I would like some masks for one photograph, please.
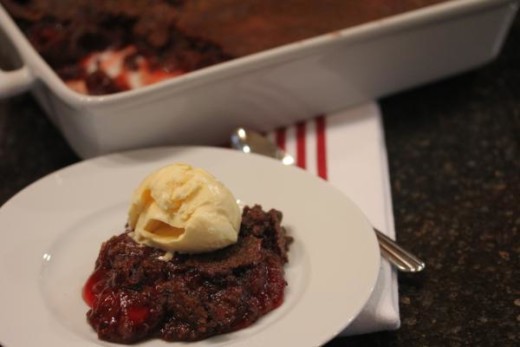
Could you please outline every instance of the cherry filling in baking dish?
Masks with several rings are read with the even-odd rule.
[[[114,93],[147,85],[222,62],[362,24],[449,0],[368,0],[356,1],[334,0],[101,0],[0,0],[3,5],[38,52],[67,84],[71,88],[79,92],[93,95]]]
[[[83,298],[90,307],[86,318],[101,339],[121,343],[131,343],[150,338],[159,338],[169,341],[194,341],[244,328],[252,324],[262,316],[281,305],[284,299],[284,290],[287,284],[284,278],[284,264],[288,261],[287,256],[290,240],[281,224],[282,214],[274,209],[267,212],[258,205],[244,208],[238,242],[221,250],[199,254],[174,254],[171,260],[164,260],[164,252],[159,249],[137,244],[128,234],[129,230],[122,234],[111,238],[102,245],[94,271],[84,286]]]

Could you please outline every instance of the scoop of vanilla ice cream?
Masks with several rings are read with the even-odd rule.
[[[197,253],[213,251],[237,242],[241,219],[241,210],[231,192],[212,175],[200,168],[194,168],[186,164],[173,164],[158,170],[147,177],[135,191],[129,211],[128,225],[134,231],[130,234],[136,242],[162,249],[168,252]]]

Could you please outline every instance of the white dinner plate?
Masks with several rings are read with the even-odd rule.
[[[294,239],[286,268],[286,299],[282,305],[248,328],[194,343],[188,346],[317,346],[331,339],[354,319],[367,301],[375,285],[380,261],[377,241],[369,223],[359,209],[342,193],[324,181],[297,168],[284,166],[271,159],[255,155],[246,155],[232,150],[202,147],[170,147],[133,151],[100,157],[70,166],[47,176],[18,193],[0,209],[0,344],[5,347],[46,346],[61,347],[113,345],[99,340],[84,318],[88,308],[81,298],[82,286],[93,269],[101,243],[113,235],[123,232],[131,194],[144,177],[152,171],[173,162],[184,162],[208,170],[232,190],[236,198],[247,204],[261,204],[264,209],[276,208],[284,213],[283,224]],[[172,346],[174,344],[155,339],[139,344],[145,346]]]

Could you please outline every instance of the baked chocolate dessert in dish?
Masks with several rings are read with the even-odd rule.
[[[244,208],[238,242],[221,250],[198,254],[186,254],[176,253],[170,261],[160,260],[163,253],[160,249],[140,245],[131,238],[128,231],[107,241],[103,245],[96,263],[96,269],[84,287],[84,298],[91,307],[87,314],[88,321],[101,339],[114,342],[131,343],[154,337],[170,341],[194,341],[244,328],[252,324],[264,315],[282,304],[286,285],[284,277],[284,265],[287,261],[289,240],[280,224],[283,215],[277,210],[264,211],[258,206]]]
[[[283,303],[285,286],[284,266],[288,261],[288,250],[291,239],[281,225],[282,213],[274,209],[265,212],[260,205],[240,209],[232,193],[219,181],[206,171],[183,164],[172,164],[158,170],[146,177],[134,193],[130,207],[127,227],[124,233],[112,237],[102,244],[94,270],[83,287],[83,298],[90,308],[87,313],[87,320],[102,340],[121,343],[132,343],[151,338],[159,338],[169,341],[194,341],[238,330],[249,326]]]
[[[60,0],[0,0],[2,4],[41,55],[65,82],[76,91],[94,95],[114,93],[147,85],[222,62],[357,25],[442,2],[455,0],[359,0],[355,1],[335,0],[91,0],[64,1]]]

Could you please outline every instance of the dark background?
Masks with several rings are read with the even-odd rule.
[[[500,56],[484,67],[435,83],[391,96],[381,100],[389,159],[396,228],[399,242],[413,250],[428,262],[426,272],[414,275],[399,274],[400,305],[402,324],[400,330],[332,340],[327,346],[519,346],[520,306],[519,264],[520,246],[519,233],[520,221],[520,21],[517,17]],[[0,102],[0,205],[30,183],[49,173],[79,160],[44,115],[31,96],[23,95]]]

